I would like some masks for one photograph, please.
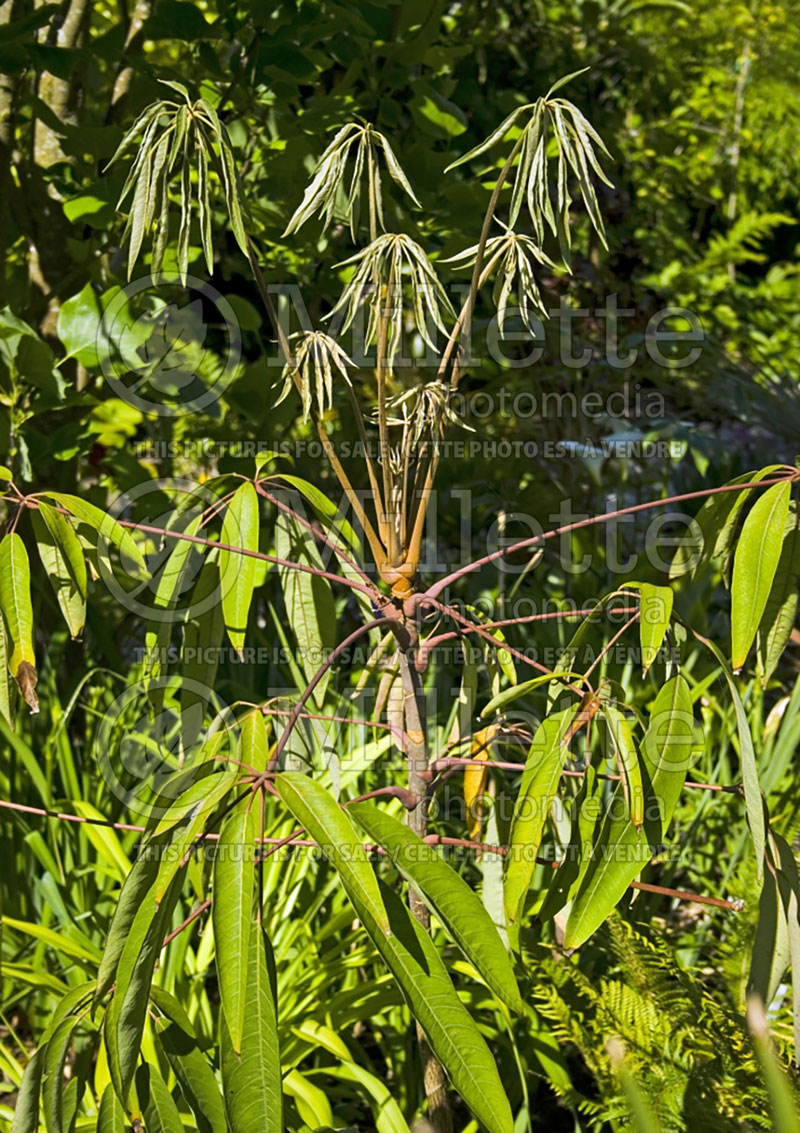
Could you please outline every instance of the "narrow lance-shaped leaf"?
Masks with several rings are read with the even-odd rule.
[[[78,497],[63,493],[47,492],[48,497],[53,499],[75,517],[88,525],[119,550],[120,554],[128,558],[143,577],[149,577],[145,561],[135,541],[129,531],[112,516],[96,506]]]
[[[715,643],[709,639],[704,639],[704,643],[719,663],[728,686],[734,706],[739,746],[739,755],[747,816],[755,854],[759,882],[763,874],[766,839],[766,829],[756,755],[746,712],[733,675],[726,659]]]
[[[759,626],[757,640],[757,654],[762,683],[765,688],[774,671],[794,629],[798,605],[798,579],[800,575],[800,527],[798,523],[799,516],[796,506],[791,504],[779,560],[770,594]]]
[[[157,1008],[167,1016],[157,1020],[158,1036],[170,1066],[176,1077],[183,1095],[194,1113],[199,1133],[228,1133],[224,1104],[220,1089],[208,1058],[199,1047],[193,1026],[178,1002],[161,988],[155,987],[150,991]]]
[[[213,875],[213,924],[220,996],[233,1049],[240,1055],[248,997],[249,955],[251,928],[254,922],[253,904],[258,807],[251,796],[239,803],[223,822],[215,851]]]
[[[58,603],[73,638],[78,638],[82,633],[86,616],[87,571],[82,549],[76,534],[65,517],[44,502],[40,502],[39,508],[32,511],[32,522],[40,557],[57,597]]]
[[[693,747],[693,726],[692,703],[686,681],[679,675],[668,681],[656,697],[642,745],[642,758],[646,800],[643,838],[631,820],[621,787],[613,795],[601,826],[597,844],[593,847],[571,909],[564,940],[565,949],[578,947],[592,935],[616,905],[629,886],[661,845],[685,779]]]
[[[109,1083],[104,1090],[99,1110],[97,1126],[97,1133],[126,1133],[125,1120],[125,1113],[114,1091],[113,1086]]]
[[[464,1005],[460,1002],[433,942],[391,889],[379,885],[352,824],[331,795],[311,779],[298,774],[285,772],[275,778],[276,789],[297,820],[320,845],[326,857],[334,865],[361,922],[398,983],[433,1050],[467,1104],[490,1133],[512,1133],[513,1121],[507,1097],[489,1050]]]
[[[639,624],[643,674],[647,672],[656,659],[670,624],[674,596],[671,587],[643,583],[640,587],[640,601]]]
[[[563,742],[579,708],[576,704],[549,716],[539,725],[533,738],[522,777],[513,816],[504,882],[504,902],[510,942],[515,949],[518,945],[520,925],[526,897],[536,865],[536,858],[552,803],[556,795],[568,749]]]
[[[644,815],[644,793],[641,770],[629,723],[618,709],[612,703],[604,703],[601,708],[609,742],[608,746],[615,759],[622,778],[622,783],[631,819],[637,829],[642,826]]]
[[[33,641],[33,619],[30,586],[30,571],[27,551],[21,538],[15,531],[5,535],[0,543],[0,604],[10,640],[11,652],[8,662],[9,670],[16,680],[32,714],[38,713],[39,708],[35,689],[37,682]]]
[[[172,1096],[157,1067],[145,1061],[136,1070],[136,1093],[145,1123],[146,1129],[162,1133],[185,1133],[178,1109]]]
[[[104,1033],[111,1078],[118,1096],[125,1105],[140,1052],[150,988],[155,964],[162,947],[183,880],[182,870],[173,881],[161,904],[157,908],[152,890],[147,893],[135,915],[116,967],[116,986],[104,1020]]]
[[[10,1133],[39,1133],[39,1104],[44,1064],[47,1051],[46,1046],[40,1046],[30,1059],[25,1069],[16,1102]]]
[[[284,1133],[280,1051],[277,1028],[277,1008],[273,994],[266,951],[268,944],[261,929],[255,928],[248,954],[248,1007],[245,1017],[239,1054],[235,1051],[228,1031],[225,1012],[220,1012],[221,1064],[223,1089],[229,1133]]]
[[[396,868],[419,893],[435,914],[472,964],[502,1001],[515,1011],[522,1012],[522,1003],[512,965],[498,932],[478,897],[463,878],[440,857],[435,847],[428,845],[406,825],[372,805],[365,803],[351,804],[348,810],[373,840],[385,849]]]
[[[731,661],[733,669],[738,672],[743,665],[756,634],[770,594],[781,554],[789,507],[791,486],[786,482],[774,485],[761,495],[753,506],[744,523],[735,556],[731,589]]]
[[[247,622],[256,579],[257,561],[255,557],[222,549],[220,553],[220,571],[222,591],[222,607],[226,628],[232,645],[241,655],[244,645]],[[251,482],[245,482],[237,490],[229,504],[223,521],[221,543],[257,553],[259,538],[259,505],[256,491]]]

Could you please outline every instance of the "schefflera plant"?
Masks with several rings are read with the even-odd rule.
[[[344,124],[325,151],[286,232],[289,236],[318,216],[325,227],[342,220],[356,243],[366,230],[366,244],[341,263],[352,273],[324,328],[308,329],[291,341],[283,331],[261,274],[230,139],[216,111],[206,102],[160,103],[144,112],[123,143],[122,152],[138,139],[140,147],[122,196],[131,195],[129,268],[132,272],[148,233],[155,227],[152,268],[161,267],[175,179],[180,183],[179,269],[186,274],[193,196],[197,197],[202,247],[211,266],[209,171],[219,175],[235,239],[245,253],[284,357],[282,399],[294,388],[366,537],[381,588],[333,541],[345,572],[371,595],[375,616],[339,643],[300,695],[275,746],[267,753],[264,731],[251,722],[243,732],[243,767],[198,811],[194,799],[207,796],[206,780],[191,785],[171,816],[152,826],[153,839],[177,839],[183,849],[162,865],[144,855],[126,883],[101,967],[94,1004],[107,1003],[104,1024],[113,1088],[123,1105],[129,1104],[153,967],[179,891],[181,858],[192,840],[218,827],[221,848],[244,842],[257,854],[259,826],[251,800],[227,796],[238,783],[262,794],[262,813],[276,798],[335,867],[360,923],[397,981],[417,1023],[429,1116],[438,1131],[452,1126],[444,1071],[482,1126],[494,1133],[513,1133],[511,1109],[489,1048],[458,995],[428,931],[430,908],[479,976],[511,1013],[524,1010],[506,943],[477,896],[455,870],[421,841],[427,833],[428,756],[426,699],[419,662],[417,613],[438,604],[432,592],[420,593],[417,581],[427,505],[435,482],[443,435],[457,420],[452,397],[462,376],[479,288],[493,278],[501,331],[512,294],[525,321],[544,310],[536,279],[537,268],[556,266],[544,245],[547,231],[559,240],[562,267],[568,267],[573,181],[600,240],[605,234],[591,177],[607,181],[597,158],[606,148],[579,110],[549,94],[514,111],[486,140],[453,165],[477,161],[496,147],[507,146],[476,244],[453,259],[472,271],[462,309],[454,310],[427,251],[409,233],[386,231],[383,193],[388,179],[414,207],[419,203],[388,139],[367,123]],[[342,649],[375,629],[383,634],[379,649],[392,651],[403,695],[382,698],[407,760],[407,784],[388,788],[409,810],[406,826],[369,802],[353,800],[345,808],[313,778],[283,768],[282,757],[304,707]],[[282,1129],[280,1061],[260,915],[251,925],[252,904],[258,904],[251,854],[218,857],[212,891],[221,1009],[221,1068],[228,1126],[234,1133]],[[330,440],[323,417],[339,385],[346,394],[363,444],[367,504]],[[374,398],[370,400],[333,327],[349,326],[366,305],[366,343],[375,347]],[[257,497],[252,483],[243,484],[227,507],[253,554],[259,547]],[[384,849],[409,885],[408,909],[378,878],[363,845],[364,837]],[[243,559],[235,593],[242,596],[243,609],[223,610],[231,641],[239,648],[253,588],[252,559]],[[411,330],[437,357],[433,378],[398,365],[399,345]],[[499,215],[503,190],[514,177],[505,219]],[[498,631],[481,631],[493,649],[503,644]],[[246,1006],[252,994],[255,1014],[251,1020]],[[137,954],[135,932],[146,942]],[[555,738],[560,744],[572,717]]]

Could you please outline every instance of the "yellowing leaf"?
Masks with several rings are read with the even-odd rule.
[[[486,765],[471,764],[464,767],[464,793],[468,834],[471,840],[480,840],[482,825],[481,808],[489,770]],[[484,761],[488,759],[490,745],[497,731],[497,725],[491,725],[474,733],[469,758]]]
[[[6,535],[0,543],[0,605],[7,629],[12,651],[8,662],[9,670],[16,679],[25,700],[33,714],[38,713],[39,707],[35,689],[37,681],[33,643],[33,620],[30,587],[30,571],[27,551],[21,538],[15,531]]]

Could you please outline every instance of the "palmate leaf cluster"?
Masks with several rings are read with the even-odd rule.
[[[406,287],[410,293],[412,302],[410,312],[414,326],[425,343],[435,350],[432,332],[433,326],[446,334],[445,318],[455,316],[449,299],[423,249],[406,234],[383,234],[340,266],[355,265],[355,269],[339,300],[327,318],[333,320],[341,314],[343,331],[350,328],[365,300],[370,311],[364,339],[367,345],[378,342],[379,333],[386,337],[382,349],[388,369],[392,369],[400,345],[404,322]]]
[[[352,239],[356,243],[361,213],[362,182],[366,175],[371,227],[384,228],[381,181],[381,172],[378,159],[379,153],[391,178],[417,206],[421,207],[406,176],[401,167],[387,138],[368,124],[350,122],[343,126],[337,133],[320,158],[313,177],[305,191],[303,199],[287,225],[284,236],[291,235],[316,214],[322,214],[323,230],[330,225],[336,213],[338,205],[343,201],[343,211],[350,228]],[[349,188],[345,187],[348,163],[352,160],[353,168]]]
[[[581,198],[594,228],[605,248],[606,244],[604,223],[592,180],[595,175],[606,185],[612,186],[597,157],[596,150],[606,156],[611,156],[602,139],[579,109],[566,99],[552,99],[553,93],[581,72],[560,79],[546,95],[535,102],[518,107],[481,143],[447,167],[451,169],[483,155],[508,136],[522,118],[527,117],[511,153],[518,156],[510,205],[509,226],[513,228],[525,203],[538,245],[543,245],[547,228],[559,240],[564,267],[568,267],[571,245],[570,216],[573,201],[569,189],[569,178],[573,174],[578,183]],[[550,146],[555,146],[557,169],[554,193],[549,178]]]
[[[353,363],[336,341],[321,331],[309,331],[302,336],[294,351],[293,359],[285,365],[283,373],[283,385],[275,406],[280,404],[289,394],[296,378],[300,384],[303,409],[303,420],[307,421],[314,399],[320,415],[333,405],[333,390],[334,370],[338,373],[347,384],[351,384],[348,369]]]
[[[127,132],[109,164],[113,164],[135,146],[137,153],[129,171],[118,204],[119,209],[130,196],[130,210],[123,238],[129,243],[128,274],[130,278],[145,240],[153,232],[151,272],[154,279],[160,274],[169,240],[171,195],[170,191],[173,180],[178,177],[180,221],[177,242],[177,263],[181,278],[185,279],[188,268],[191,227],[195,201],[197,208],[200,241],[209,273],[213,272],[212,173],[221,181],[232,231],[242,251],[247,253],[242,186],[228,131],[212,104],[205,98],[192,102],[186,87],[179,83],[161,80],[183,96],[184,101],[161,100],[149,105]]]
[[[519,306],[518,310],[524,326],[535,336],[535,329],[531,322],[534,311],[543,319],[549,317],[534,272],[534,264],[542,265],[556,271],[557,266],[531,237],[508,228],[504,234],[490,238],[486,243],[480,282],[482,286],[496,272],[493,296],[500,334],[504,334],[506,317],[512,293],[517,292]],[[464,268],[473,268],[477,261],[479,245],[473,246],[441,262]]]

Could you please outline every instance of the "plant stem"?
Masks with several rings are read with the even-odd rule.
[[[356,516],[364,531],[377,565],[379,565],[384,555],[382,544],[367,516],[365,510],[340,461],[320,419],[316,409],[311,407],[310,415],[327,458]],[[256,258],[252,241],[248,236],[247,241],[248,261],[262,301],[276,333],[281,351],[287,364],[292,367],[293,357],[288,339],[282,327]],[[298,375],[295,371],[292,375],[296,387],[302,397],[302,384]]]
[[[458,319],[444,350],[437,375],[440,380],[444,375],[459,338],[468,339],[471,331],[472,318],[482,275],[484,255],[490,229],[501,191],[523,142],[524,134],[521,134],[512,149],[496,181],[485,216],[476,252],[476,258],[468,295],[461,315]],[[454,361],[450,383],[452,389],[458,384],[459,372],[458,364]]]
[[[405,730],[408,737],[406,745],[408,791],[424,800],[408,813],[408,826],[421,838],[425,838],[427,831],[426,773],[428,762],[426,736],[426,714],[425,695],[421,680],[409,651],[398,642],[398,655],[403,691]],[[433,1053],[421,1028],[417,1023],[417,1033],[423,1072],[423,1082],[429,1109],[429,1119],[437,1133],[453,1133],[453,1116],[446,1088],[446,1080],[443,1068]],[[409,909],[424,931],[429,932],[430,920],[428,909],[413,888],[409,887]]]

